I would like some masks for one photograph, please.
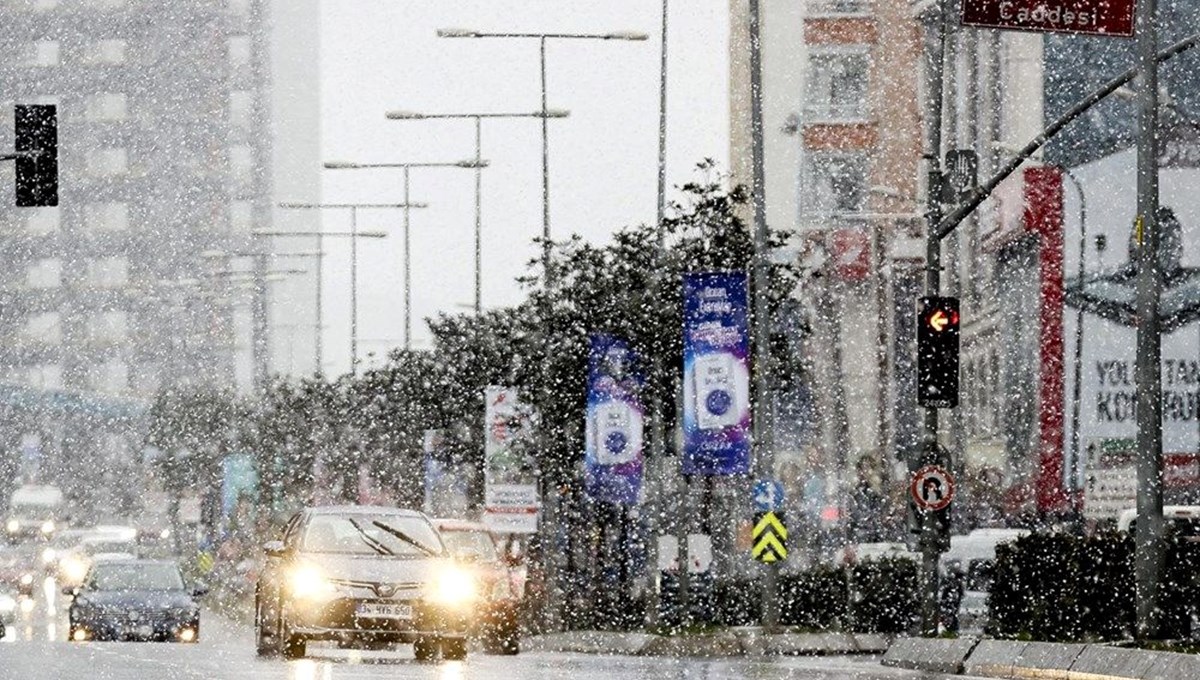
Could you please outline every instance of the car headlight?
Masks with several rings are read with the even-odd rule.
[[[47,520],[41,524],[40,530],[44,534],[48,534],[52,533],[56,530],[56,526],[53,521]]]
[[[32,574],[26,573],[20,577],[20,581],[21,585],[27,586],[32,585],[34,579]]]
[[[77,556],[69,556],[63,560],[61,564],[62,570],[68,581],[75,582],[79,582],[83,580],[87,572],[87,564],[83,559]]]
[[[338,590],[337,586],[331,581],[317,568],[311,565],[301,565],[290,572],[288,581],[291,594],[300,599],[314,599],[331,597],[337,594]]]
[[[15,599],[7,595],[0,595],[0,613],[7,614],[14,612],[17,607],[17,603]]]
[[[458,607],[467,605],[473,602],[478,596],[478,586],[474,575],[468,571],[457,567],[452,567],[438,573],[432,584],[432,588],[429,594],[430,599],[437,604]]]
[[[20,530],[20,522],[15,519],[11,519],[7,521],[6,526],[7,532],[14,533]]]
[[[53,563],[57,558],[57,552],[52,548],[47,548],[42,552],[41,559],[42,563],[48,565]]]

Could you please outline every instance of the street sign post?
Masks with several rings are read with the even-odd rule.
[[[752,557],[767,564],[772,564],[786,558],[788,553],[786,543],[788,533],[780,515],[770,511],[756,515],[756,519],[752,534]]]
[[[784,490],[782,484],[777,480],[758,480],[754,486],[753,495],[755,510],[760,513],[777,512],[781,509],[784,499]]]
[[[960,20],[963,25],[1041,32],[1059,32],[1128,37],[1134,35],[1135,0],[962,0]]]

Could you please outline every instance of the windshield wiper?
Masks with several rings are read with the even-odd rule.
[[[395,556],[395,552],[379,541],[365,532],[362,526],[354,518],[349,518],[348,521],[351,525],[360,535],[363,541],[370,547],[375,550],[378,554],[391,556]]]
[[[375,519],[372,524],[393,536],[417,548],[423,552],[431,556],[440,556],[441,553],[412,538],[403,532],[387,525]]]

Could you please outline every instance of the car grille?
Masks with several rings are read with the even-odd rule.
[[[351,596],[356,599],[383,600],[411,600],[416,599],[420,596],[421,584],[408,582],[402,583],[386,583],[352,580],[334,580],[334,583],[346,589]]]

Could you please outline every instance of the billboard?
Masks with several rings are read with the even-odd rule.
[[[684,324],[683,353],[683,415],[684,445],[682,464],[684,474],[713,475],[731,475],[746,474],[750,471],[750,383],[747,311],[747,277],[741,272],[706,272],[685,274],[683,281]]]
[[[485,389],[485,417],[484,522],[492,531],[504,533],[537,533],[539,507],[537,465],[529,451],[531,430],[529,408],[519,402],[516,388],[492,386]]]
[[[610,336],[597,334],[590,338],[585,436],[585,488],[593,499],[614,504],[633,505],[638,503],[643,474],[644,410],[638,394],[643,380],[637,371],[636,357],[622,340]]]

